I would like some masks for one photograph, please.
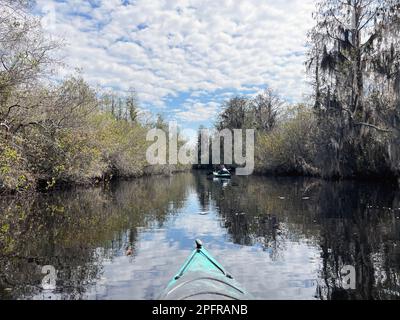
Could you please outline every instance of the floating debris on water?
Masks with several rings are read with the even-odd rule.
[[[241,213],[235,213],[236,216],[244,215],[247,213],[243,212],[239,212]]]

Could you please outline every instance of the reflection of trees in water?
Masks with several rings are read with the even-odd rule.
[[[99,188],[38,195],[29,199],[4,200],[0,205],[0,298],[30,297],[40,292],[39,285],[42,278],[40,267],[44,265],[53,265],[59,270],[57,288],[60,297],[67,299],[83,298],[89,285],[101,275],[103,262],[125,253],[126,246],[132,246],[134,256],[139,228],[162,227],[168,219],[168,215],[180,211],[191,188],[195,187],[202,210],[208,210],[210,205],[215,206],[233,242],[244,245],[259,245],[269,252],[273,260],[280,259],[290,242],[305,241],[320,249],[322,260],[317,293],[321,299],[360,299],[371,298],[378,299],[399,298],[400,289],[400,218],[400,202],[399,193],[392,188],[368,184],[346,182],[336,183],[305,179],[268,179],[260,177],[235,178],[224,188],[220,183],[207,180],[205,176],[182,174],[171,178],[155,177],[114,184],[103,190]],[[344,265],[355,265],[357,274],[357,289],[352,291],[341,290],[340,271]]]
[[[187,187],[192,181],[190,175],[178,175],[172,178],[156,177],[111,185],[103,190],[99,188],[61,192],[56,194],[41,194],[28,199],[11,200],[0,204],[0,295],[1,299],[29,297],[41,292],[40,285],[43,276],[40,269],[44,265],[53,265],[58,272],[57,292],[62,299],[76,299],[83,298],[87,287],[101,275],[103,261],[112,259],[116,254],[123,254],[126,246],[132,246],[135,255],[134,248],[138,234],[137,227],[163,226],[168,214],[179,210],[184,202]]]
[[[217,181],[209,181],[199,174],[196,178],[197,191],[200,199],[208,198],[210,194],[219,213],[222,217],[223,225],[228,231],[234,243],[245,245],[261,245],[263,249],[269,251],[273,259],[277,259],[285,249],[285,240],[287,239],[295,241],[306,236],[314,241],[318,230],[313,222],[314,216],[309,209],[310,203],[306,203],[302,199],[304,193],[314,180],[272,179],[267,179],[259,177],[241,178],[235,177],[225,188]],[[284,195],[285,199],[281,199]]]
[[[234,243],[245,245],[253,245],[258,244],[270,252],[272,259],[278,259],[286,249],[287,242],[302,240],[320,248],[322,261],[317,294],[322,299],[387,299],[400,297],[400,218],[400,204],[399,193],[395,188],[368,183],[342,182],[326,182],[317,180],[284,178],[280,179],[268,179],[257,177],[234,179],[228,187],[222,189],[220,184],[197,177],[201,188],[197,189],[199,193],[210,194]],[[341,268],[346,265],[355,265],[357,283],[356,290],[342,290]]]
[[[319,191],[321,224],[321,247],[323,259],[323,267],[321,271],[322,280],[318,292],[320,298],[327,299],[385,299],[398,298],[400,294],[400,283],[399,279],[400,271],[400,225],[399,221],[400,210],[393,210],[400,207],[399,196],[398,192],[389,187],[364,184],[356,184],[348,182],[339,184],[327,183]],[[344,265],[351,265],[355,267],[356,273],[356,290],[343,290],[341,283],[341,270]]]
[[[206,211],[209,209],[211,196],[211,191],[206,182],[207,180],[205,176],[201,174],[197,174],[194,182],[195,184],[196,192],[201,209],[201,210]]]

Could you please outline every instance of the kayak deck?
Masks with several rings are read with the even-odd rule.
[[[170,282],[160,298],[162,300],[242,300],[251,299],[251,297],[225,270],[203,247],[200,241],[196,239],[197,248],[189,257],[174,278]]]

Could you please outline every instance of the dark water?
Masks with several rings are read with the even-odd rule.
[[[367,183],[343,182],[337,183],[303,179],[248,177],[236,177],[231,181],[209,180],[202,174],[178,174],[172,177],[155,177],[114,184],[106,188],[81,189],[32,197],[28,199],[2,199],[0,218],[0,299],[156,299],[171,278],[192,250],[196,238],[202,239],[208,249],[242,285],[258,299],[400,299],[400,194],[394,187]],[[57,271],[57,290],[43,290],[40,285],[42,277],[41,267],[45,265],[53,265]],[[356,271],[356,290],[344,290],[340,269],[346,265],[354,266]],[[126,248],[132,246],[132,255],[126,256]]]

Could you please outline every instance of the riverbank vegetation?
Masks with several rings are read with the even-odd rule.
[[[190,175],[177,174],[171,183],[171,177],[143,178],[130,181],[116,181],[89,189],[80,187],[45,193],[34,193],[21,197],[12,197],[12,201],[0,201],[0,271],[0,299],[27,299],[40,294],[42,289],[39,285],[43,277],[41,270],[43,265],[52,265],[57,269],[58,285],[64,288],[56,292],[64,299],[78,299],[87,298],[88,290],[87,285],[95,282],[99,277],[106,262],[116,258],[117,251],[125,254],[127,246],[133,249],[133,255],[137,256],[137,248],[141,230],[163,225],[170,215],[180,211],[189,192],[186,188],[194,178]]]
[[[58,270],[56,295],[63,299],[86,299],[91,297],[92,287],[104,273],[104,268],[121,268],[121,259],[133,259],[138,263],[130,263],[132,273],[140,275],[127,280],[137,290],[128,297],[144,297],[152,293],[154,283],[160,291],[171,276],[170,263],[177,256],[161,255],[169,244],[161,240],[169,220],[173,218],[184,232],[166,233],[178,241],[191,237],[198,231],[181,219],[185,212],[203,229],[226,234],[229,241],[220,245],[229,246],[235,245],[264,251],[259,259],[268,259],[277,264],[286,263],[297,264],[289,259],[294,247],[305,244],[316,253],[306,257],[313,267],[316,258],[319,263],[318,275],[314,278],[315,296],[320,299],[398,299],[400,266],[399,259],[400,225],[400,200],[399,191],[385,184],[349,181],[339,182],[327,182],[320,179],[251,177],[247,179],[235,179],[222,188],[223,181],[209,181],[203,173],[195,174],[178,174],[171,177],[144,178],[131,181],[119,181],[89,189],[79,188],[51,193],[35,193],[26,198],[14,198],[12,202],[0,202],[0,248],[0,295],[0,299],[28,299],[41,296],[42,266],[52,265]],[[343,290],[340,275],[343,265],[354,265],[360,283],[355,290]],[[259,288],[260,276],[250,274],[246,285],[262,295],[265,287]],[[185,210],[192,206],[186,202],[188,198],[199,203],[199,213]],[[211,219],[210,208],[214,208],[218,224],[204,224],[205,218]],[[135,286],[139,281],[152,289],[143,290],[141,286]],[[187,250],[182,249],[179,260],[186,258]],[[132,256],[124,256],[129,246],[133,251]],[[160,278],[155,282],[153,269],[160,268],[156,276]],[[249,260],[240,260],[245,265]],[[238,256],[231,252],[233,258]]]
[[[400,5],[398,0],[372,1],[356,0],[344,1],[329,1],[323,0],[318,2],[317,9],[314,14],[315,26],[309,33],[308,53],[306,65],[313,87],[310,105],[290,105],[281,101],[270,89],[254,98],[235,97],[225,103],[216,125],[217,129],[228,128],[256,128],[256,172],[262,173],[310,175],[328,178],[350,178],[361,177],[400,178]]]
[[[19,1],[1,0],[0,27],[0,40],[1,52],[0,77],[0,191],[22,192],[39,188],[49,189],[61,184],[76,183],[83,184],[110,179],[115,176],[126,177],[135,177],[150,173],[166,173],[180,169],[175,167],[163,166],[149,168],[145,158],[146,150],[149,144],[146,140],[146,133],[150,127],[159,126],[167,127],[161,117],[153,121],[141,118],[139,103],[134,90],[122,95],[111,92],[103,92],[88,85],[79,74],[57,81],[48,80],[58,76],[55,70],[63,63],[55,58],[62,45],[47,37],[43,31],[39,21],[29,13],[29,1]]]
[[[235,97],[225,102],[216,124],[217,129],[256,129],[255,172],[262,174],[288,174],[320,176],[326,178],[380,177],[400,178],[400,5],[398,0],[370,1],[363,0],[337,1],[320,0],[314,14],[315,26],[310,30],[306,65],[313,89],[309,104],[291,105],[269,88],[255,97]],[[30,13],[29,0],[0,0],[2,10],[0,14],[0,187],[1,191],[22,192],[39,188],[50,189],[61,184],[98,182],[116,177],[135,177],[152,173],[169,173],[184,167],[168,166],[150,167],[145,160],[146,149],[149,145],[145,138],[147,130],[152,127],[167,128],[162,118],[143,120],[134,88],[125,94],[102,91],[89,85],[79,73],[60,80],[56,69],[64,63],[56,58],[63,45],[51,39],[43,32],[39,20]]]

